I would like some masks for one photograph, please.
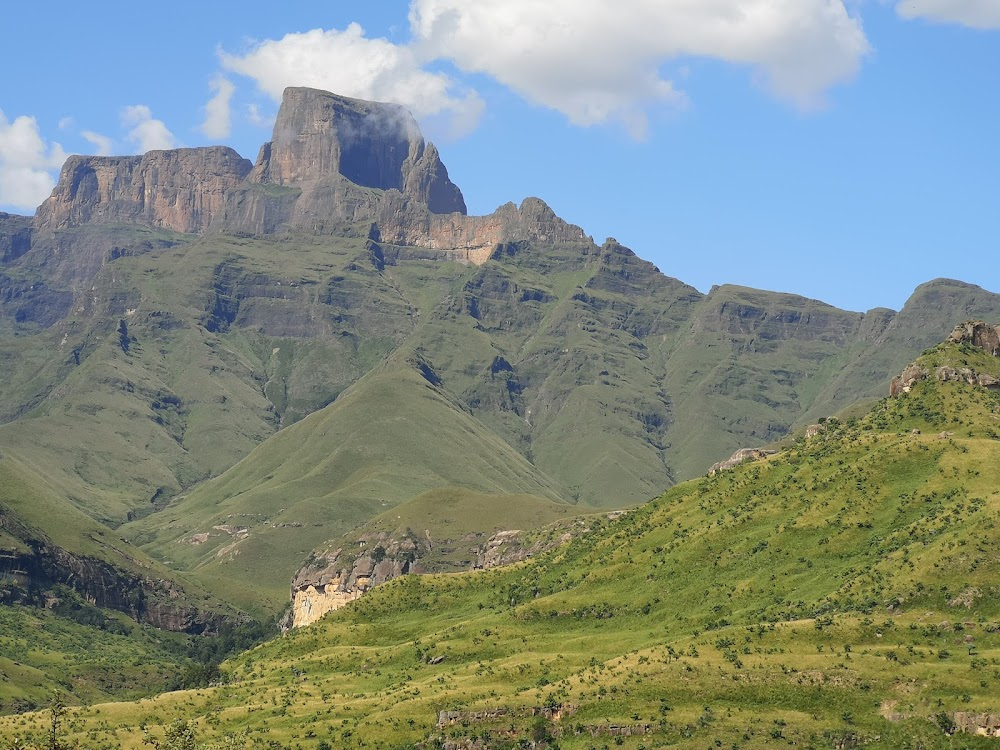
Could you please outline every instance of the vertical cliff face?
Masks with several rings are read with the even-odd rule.
[[[308,88],[290,88],[285,91],[274,129],[272,141],[264,146],[250,176],[250,182],[303,189],[302,201],[307,203],[320,185],[337,183],[344,179],[359,187],[380,190],[398,190],[414,200],[426,205],[435,213],[466,213],[466,206],[460,190],[451,182],[435,148],[425,144],[418,125],[408,111],[399,105],[362,101]]]
[[[63,167],[58,184],[51,195],[36,211],[35,228],[42,230],[55,230],[87,224],[135,224],[185,233],[199,233],[206,230],[223,205],[226,192],[239,184],[247,177],[252,165],[227,146],[150,152],[142,156],[113,157],[71,156]]]

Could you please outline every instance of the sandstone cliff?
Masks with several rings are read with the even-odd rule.
[[[329,612],[338,609],[361,596],[373,587],[410,572],[421,572],[417,559],[429,549],[432,541],[412,534],[405,534],[395,538],[386,532],[362,535],[357,541],[359,548],[352,550],[338,549],[309,563],[297,573],[292,583],[292,608],[286,624],[291,627],[301,627],[313,623]]]
[[[227,146],[150,152],[141,156],[111,157],[71,156],[63,166],[57,186],[36,212],[35,227],[41,230],[55,230],[87,224],[134,224],[186,233],[199,233],[206,230],[222,206],[226,192],[241,183],[250,171],[251,164]]]
[[[987,324],[981,321],[967,321],[955,328],[948,340],[953,343],[960,344],[967,344],[982,349],[993,357],[1000,357],[1000,325],[995,326]]]
[[[551,208],[538,198],[526,198],[519,208],[512,203],[506,204],[490,215],[473,217],[457,214],[437,215],[398,192],[390,191],[381,200],[374,222],[373,239],[387,244],[431,249],[439,251],[451,259],[481,265],[502,250],[502,246],[524,241],[535,241],[556,244],[591,244],[591,240],[581,228],[567,223],[555,215]]]
[[[429,532],[419,535],[409,530],[402,533],[368,532],[346,539],[351,544],[318,555],[295,574],[291,588],[291,608],[283,624],[285,629],[305,626],[361,597],[376,586],[403,575],[486,569],[520,562],[567,543],[588,532],[604,519],[614,520],[623,515],[621,510],[600,516],[570,518],[539,529],[498,531],[484,540],[482,533],[470,533],[460,540],[431,538]],[[453,545],[467,543],[468,561],[463,567],[435,565],[431,553],[437,547]]]
[[[481,265],[504,246],[523,241],[569,244],[593,244],[580,228],[561,221],[541,199],[528,198],[518,207],[510,202],[488,216],[468,217],[462,191],[451,181],[435,145],[426,143],[412,115],[399,105],[356,100],[309,88],[286,89],[270,141],[263,145],[254,165],[226,147],[153,151],[141,156],[113,157],[74,156],[67,159],[55,190],[37,211],[33,224],[44,246],[59,244],[53,230],[90,226],[140,226],[189,234],[212,230],[240,236],[260,237],[293,231],[320,234],[343,233],[345,225],[367,225],[370,238],[386,244],[434,251],[434,256]],[[31,247],[31,227],[7,215],[0,217],[0,263],[24,254]],[[106,248],[100,247],[85,266],[89,273],[100,267]]]
[[[229,193],[214,228],[228,233],[259,236],[292,230],[323,234],[335,231],[345,223],[370,223],[370,237],[380,243],[433,250],[441,257],[477,265],[485,262],[504,244],[531,240],[556,243],[591,243],[582,230],[559,219],[543,201],[529,197],[519,208],[510,202],[488,216],[468,217],[462,192],[453,184],[434,144],[426,144],[413,117],[399,105],[361,101],[313,89],[291,88],[286,89],[270,143],[265,143],[246,182]]]

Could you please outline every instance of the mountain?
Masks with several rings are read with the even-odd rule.
[[[828,419],[782,452],[684,483],[614,520],[593,515],[556,547],[518,565],[459,575],[399,577],[318,622],[225,663],[226,684],[195,692],[165,695],[141,704],[111,704],[75,711],[66,737],[128,748],[185,731],[196,741],[315,746],[493,748],[532,741],[535,747],[649,746],[706,747],[990,747],[1000,724],[995,705],[1000,624],[996,593],[1000,470],[1000,327],[970,322],[901,371],[889,396],[858,419]],[[0,731],[40,741],[47,717],[38,715],[0,722]]]
[[[850,312],[792,295],[722,285],[704,294],[654,267],[611,238],[599,245],[535,197],[502,206],[489,216],[470,216],[435,147],[402,108],[299,87],[287,90],[271,137],[253,164],[226,147],[161,151],[127,157],[71,157],[54,191],[32,219],[0,214],[0,358],[7,376],[0,392],[0,452],[41,479],[67,513],[82,513],[207,589],[254,612],[276,615],[288,601],[288,582],[312,552],[337,549],[337,541],[375,516],[437,490],[536,499],[542,517],[557,503],[580,513],[638,505],[678,481],[699,475],[737,449],[767,444],[861,399],[883,393],[894,373],[967,317],[1000,318],[1000,296],[961,281],[937,280],[918,289],[902,311]]]

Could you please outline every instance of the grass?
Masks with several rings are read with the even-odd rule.
[[[482,426],[423,376],[415,364],[402,363],[372,373],[330,406],[279,433],[224,475],[198,488],[166,510],[124,527],[121,531],[159,557],[190,572],[218,595],[254,611],[279,612],[287,600],[290,577],[314,548],[357,527],[358,523],[429,491],[453,486],[490,495],[522,493],[534,496],[533,504],[552,505],[559,497],[551,482],[513,449]],[[216,528],[223,526],[246,528],[245,536]],[[194,533],[209,534],[204,542],[191,544]]]
[[[156,735],[175,717],[189,721],[204,741],[247,730],[249,746],[393,748],[474,740],[499,748],[535,735],[561,747],[761,747],[860,744],[873,747],[987,747],[988,738],[949,738],[940,727],[969,713],[992,712],[1000,674],[1000,607],[994,594],[999,571],[995,550],[1000,508],[1000,441],[992,433],[1000,411],[999,394],[959,384],[926,381],[904,397],[881,402],[861,420],[827,422],[825,431],[771,458],[680,485],[615,521],[592,517],[589,532],[524,564],[472,574],[402,577],[317,623],[227,662],[228,684],[206,690],[167,694],[150,701],[76,710],[71,736],[94,746],[139,747],[142,723]],[[0,730],[31,735],[45,724],[43,716],[7,721]],[[967,354],[947,346],[930,355],[953,361]],[[439,711],[454,712],[439,725]]]

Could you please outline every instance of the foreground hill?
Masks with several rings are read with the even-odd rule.
[[[140,747],[140,722],[157,738],[175,718],[205,740],[240,731],[251,745],[373,747],[501,747],[526,739],[562,747],[737,746],[952,747],[951,732],[963,731],[962,747],[988,747],[991,740],[972,735],[997,728],[995,663],[1000,656],[1000,615],[994,590],[1000,571],[995,553],[1000,516],[1000,360],[959,334],[956,341],[932,349],[904,372],[895,397],[880,402],[861,420],[826,420],[823,429],[779,455],[677,486],[614,522],[592,517],[587,533],[527,563],[473,574],[401,577],[313,625],[234,659],[224,667],[229,683],[208,690],[164,695],[151,702],[75,710],[71,735],[87,742]]]

